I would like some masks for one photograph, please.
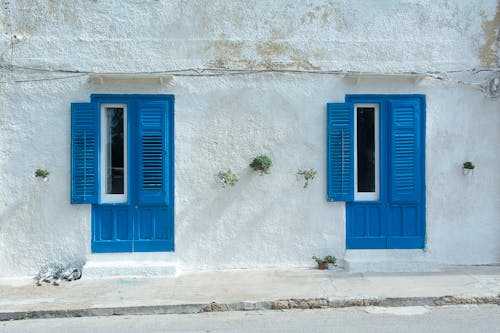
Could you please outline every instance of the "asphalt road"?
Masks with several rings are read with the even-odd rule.
[[[280,311],[207,313],[188,315],[155,315],[99,317],[25,320],[0,322],[0,332],[34,332],[38,333],[69,332],[73,333],[86,332],[98,333],[118,332],[122,333],[137,332],[201,332],[205,333],[226,332],[338,332],[346,333],[355,332],[371,333],[382,332],[386,333],[397,332],[451,332],[455,333],[468,332],[495,333],[500,332],[500,306],[494,305],[478,306],[420,307],[378,308],[373,307],[315,310],[294,310]]]

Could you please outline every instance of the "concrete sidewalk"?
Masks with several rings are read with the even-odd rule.
[[[337,307],[371,305],[386,306],[436,305],[475,303],[500,304],[500,266],[461,266],[444,268],[441,272],[421,273],[350,273],[342,271],[322,271],[315,269],[267,270],[241,270],[194,272],[186,272],[176,277],[93,279],[83,279],[71,282],[63,282],[58,286],[47,284],[38,287],[34,284],[18,286],[0,286],[0,320],[32,318],[133,314],[190,313],[209,311],[252,310]]]

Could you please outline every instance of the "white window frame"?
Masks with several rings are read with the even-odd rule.
[[[354,201],[378,201],[380,198],[380,107],[378,103],[356,103],[354,106]],[[367,108],[365,107],[374,108],[374,124],[375,146],[375,192],[358,192],[358,169],[357,162],[358,158],[357,143],[357,108]]]
[[[101,104],[100,111],[100,135],[101,139],[100,146],[100,173],[101,177],[100,186],[100,203],[126,203],[128,200],[128,124],[127,117],[128,115],[127,104],[105,103],[107,104]],[[106,176],[107,164],[106,137],[108,128],[106,113],[107,108],[123,108],[124,148],[124,194],[106,194],[106,184],[107,180]]]

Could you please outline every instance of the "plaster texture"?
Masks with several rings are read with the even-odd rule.
[[[204,269],[311,266],[311,255],[331,254],[343,259],[345,252],[345,205],[326,201],[326,103],[343,101],[345,94],[425,94],[427,99],[426,152],[427,220],[427,248],[424,257],[425,261],[449,264],[483,264],[500,262],[500,188],[498,148],[500,123],[498,98],[487,98],[473,86],[429,78],[418,81],[394,77],[363,77],[357,81],[324,71],[362,71],[379,73],[412,72],[441,72],[474,68],[498,69],[498,5],[496,1],[376,1],[315,1],[304,3],[292,1],[201,2],[169,1],[2,1],[0,61],[0,277],[34,275],[43,264],[55,261],[86,261],[90,253],[91,222],[90,205],[70,205],[70,102],[87,102],[91,93],[175,94],[175,256],[181,268]],[[169,86],[146,80],[125,79],[101,85],[89,80],[88,72],[158,72],[194,69],[198,71],[177,72]],[[257,176],[248,166],[254,156],[264,153],[273,159],[271,175]],[[214,179],[218,171],[229,168],[241,178],[235,188],[221,188]],[[318,169],[317,176],[306,189],[296,174],[299,169]],[[208,76],[202,69],[242,69],[244,74]],[[461,163],[471,159],[477,167],[473,176],[462,176]],[[41,167],[51,171],[48,183],[34,179],[34,170]],[[250,73],[246,70],[286,71]],[[464,72],[471,83],[475,75]]]

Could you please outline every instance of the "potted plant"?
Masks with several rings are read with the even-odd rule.
[[[50,172],[49,171],[45,169],[40,169],[40,168],[35,171],[35,177],[42,179],[43,181],[47,181],[50,174]]]
[[[235,186],[238,181],[238,179],[236,175],[229,169],[226,171],[219,171],[218,176],[218,180],[222,187],[224,188],[229,185],[230,186]]]
[[[328,268],[329,270],[333,269],[336,265],[336,258],[333,256],[328,255],[326,256],[325,257],[326,262],[327,260]]]
[[[314,256],[312,258],[318,265],[318,269],[319,269],[323,270],[328,268],[329,264],[333,265],[334,267],[336,264],[336,258],[332,256],[328,255],[323,258]]]
[[[463,163],[463,171],[464,175],[472,175],[474,170],[475,166],[472,162],[468,161]]]
[[[318,172],[314,169],[312,168],[308,170],[303,170],[299,169],[297,173],[297,175],[300,175],[304,177],[305,182],[303,187],[306,188],[308,187],[309,183],[309,181],[314,179],[317,173]]]
[[[272,165],[272,161],[268,156],[264,155],[260,155],[256,157],[255,157],[249,166],[254,170],[260,172],[260,175],[266,174],[270,173],[269,170]]]

